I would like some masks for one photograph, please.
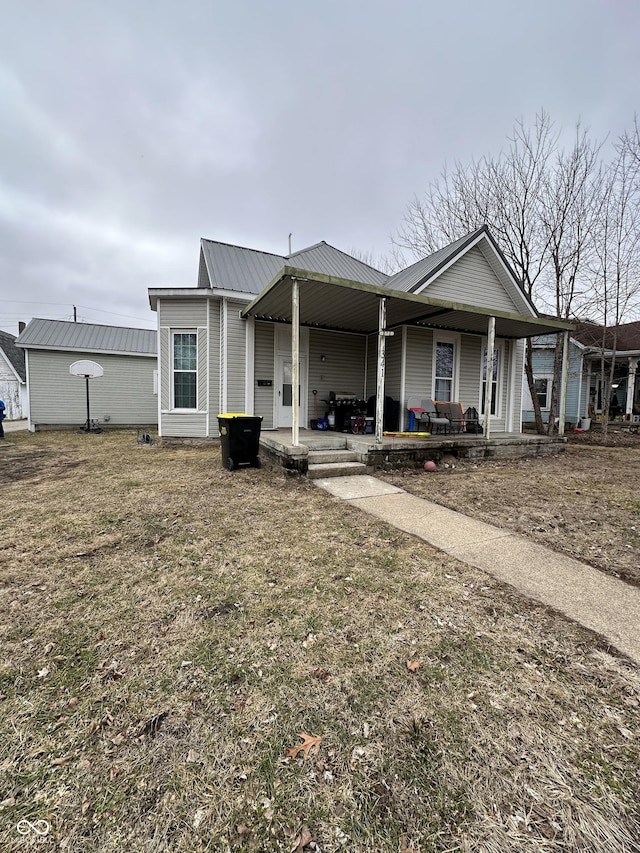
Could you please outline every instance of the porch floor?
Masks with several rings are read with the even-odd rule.
[[[552,454],[564,450],[567,438],[559,436],[552,437],[518,433],[495,433],[487,440],[482,436],[463,433],[433,434],[426,436],[384,436],[381,447],[376,444],[374,435],[356,435],[349,433],[300,430],[298,448],[291,445],[291,429],[263,430],[260,441],[262,453],[284,468],[306,474],[309,462],[309,451],[347,450],[352,452],[357,460],[367,466],[368,473],[387,467],[416,467],[431,459],[438,462],[446,452],[460,458],[474,459],[491,458],[514,458]]]

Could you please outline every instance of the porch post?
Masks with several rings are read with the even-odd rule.
[[[560,411],[558,431],[558,435],[564,435],[565,429],[568,370],[569,331],[567,329],[563,334],[562,364],[561,377],[561,388]]]
[[[299,447],[299,416],[300,412],[299,399],[300,388],[299,373],[299,289],[297,278],[292,279],[292,437],[291,442],[293,447]]]
[[[492,398],[492,389],[495,341],[495,317],[490,316],[488,323],[487,360],[485,382],[484,419],[483,427],[484,437],[487,441],[490,437],[490,425]]]
[[[379,302],[378,356],[377,363],[377,369],[375,431],[376,445],[381,446],[383,439],[384,398],[385,384],[385,353],[386,337],[394,332],[386,332],[386,297],[382,297]]]
[[[630,421],[633,413],[633,405],[635,393],[635,387],[638,359],[637,357],[629,357],[628,362],[627,397],[626,398],[625,417],[626,421]]]

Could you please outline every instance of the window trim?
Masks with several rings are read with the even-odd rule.
[[[173,328],[171,331],[171,398],[171,412],[190,412],[199,411],[198,402],[198,329],[190,328]],[[187,335],[193,335],[195,339],[196,355],[196,365],[195,370],[176,370],[175,365],[175,341],[176,335]],[[177,407],[175,404],[175,377],[176,373],[184,374],[185,373],[193,374],[195,379],[195,407]]]
[[[431,382],[431,399],[437,400],[436,393],[436,381],[437,347],[439,343],[453,344],[452,396],[450,401],[458,403],[459,391],[460,340],[461,342],[461,337],[459,333],[450,333],[434,330],[433,335]]]

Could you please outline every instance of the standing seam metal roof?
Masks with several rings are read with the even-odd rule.
[[[485,225],[475,231],[462,237],[392,276],[386,283],[389,288],[406,292],[411,292],[428,279],[430,275],[443,265],[467,244],[471,243],[483,232],[488,231]]]
[[[157,331],[151,330],[107,326],[34,318],[16,340],[17,346],[49,349],[111,352],[145,355],[157,355]]]
[[[209,274],[211,287],[255,294],[259,294],[289,261],[288,257],[204,239],[200,243]],[[388,276],[323,241],[291,254],[297,268],[376,285],[385,284]]]

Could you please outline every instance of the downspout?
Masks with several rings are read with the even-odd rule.
[[[485,382],[484,421],[483,427],[484,433],[484,437],[487,441],[490,437],[490,426],[491,416],[493,381],[493,370],[495,355],[495,317],[491,316],[488,322],[487,359]]]
[[[568,376],[568,359],[569,337],[569,332],[567,329],[563,334],[562,356],[560,412],[559,420],[558,433],[561,437],[565,431],[566,409],[567,388]]]
[[[382,447],[383,437],[384,398],[385,382],[385,353],[386,337],[394,335],[393,331],[386,331],[386,305],[387,297],[381,297],[379,303],[378,353],[377,366],[376,405],[376,419],[375,430],[376,446]]]
[[[300,413],[299,409],[300,395],[300,383],[299,379],[300,373],[300,338],[299,321],[300,317],[299,306],[299,285],[297,279],[293,278],[292,281],[292,447],[299,447],[299,425]]]

